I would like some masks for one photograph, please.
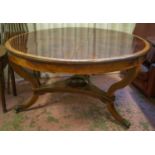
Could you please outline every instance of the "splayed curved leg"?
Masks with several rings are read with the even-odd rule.
[[[131,124],[130,123],[129,121],[125,119],[119,114],[115,108],[114,103],[113,102],[109,102],[107,105],[107,107],[109,111],[116,120],[125,127],[128,128],[129,128]]]
[[[32,89],[38,88],[40,85],[40,84],[33,74],[33,73],[19,66],[12,63],[11,64],[11,65],[15,72],[26,80],[30,82],[32,86]],[[31,98],[29,99],[25,103],[17,105],[15,109],[17,113],[18,112],[22,111],[24,110],[31,106],[35,103],[39,96],[33,93]]]
[[[19,112],[24,110],[31,106],[35,103],[39,96],[45,93],[50,92],[64,92],[79,93],[88,95],[99,99],[105,103],[109,111],[116,120],[124,126],[128,128],[131,124],[126,120],[119,114],[115,108],[114,103],[115,98],[114,97],[114,92],[128,85],[136,76],[138,72],[139,68],[139,66],[137,66],[128,70],[124,78],[120,81],[115,83],[109,88],[107,92],[105,92],[94,85],[90,82],[89,78],[90,77],[85,75],[83,76],[76,75],[66,80],[56,81],[58,82],[53,83],[50,85],[40,85],[39,81],[35,77],[32,72],[30,72],[19,66],[14,64],[12,64],[13,69],[22,77],[29,81],[32,85],[33,89],[33,94],[32,96],[26,103],[18,105],[16,108],[16,111]]]
[[[107,93],[109,97],[110,97],[114,96],[114,92],[118,90],[119,89],[123,88],[132,82],[135,78],[139,70],[139,66],[129,69],[125,75],[125,77],[120,81],[115,83],[108,89]],[[128,128],[130,127],[130,122],[125,119],[119,114],[115,108],[114,102],[108,102],[107,105],[107,107],[109,111],[115,119],[119,122],[124,126]]]

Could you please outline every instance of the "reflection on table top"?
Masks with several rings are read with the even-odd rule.
[[[49,59],[51,58],[54,59],[77,61],[94,60],[92,61],[103,59],[101,60],[108,59],[122,58],[130,56],[142,50],[146,47],[146,43],[142,40],[132,35],[127,33],[109,30],[90,28],[58,28],[54,29],[42,30],[18,35],[12,38],[7,42],[6,47],[12,50],[9,51],[14,51],[19,52],[25,55],[29,55],[34,57],[41,57]]]

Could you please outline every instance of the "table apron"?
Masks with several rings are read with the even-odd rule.
[[[69,63],[64,64],[58,63],[42,62],[32,61],[19,57],[13,55],[9,55],[9,60],[10,64],[13,63],[20,66],[31,70],[43,72],[62,73],[80,74],[98,74],[110,72],[119,71],[125,70],[131,68],[138,66],[144,61],[144,57],[142,57],[135,59],[123,61],[116,61],[103,63],[99,63],[81,64],[67,64]]]

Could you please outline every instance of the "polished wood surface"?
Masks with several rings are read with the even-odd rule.
[[[35,71],[50,72],[68,73],[77,74],[98,74],[102,73],[115,71],[128,69],[138,64],[143,62],[146,54],[150,46],[148,42],[141,38],[126,33],[114,31],[100,29],[86,28],[57,28],[59,29],[45,30],[39,31],[18,35],[8,40],[5,45],[9,51],[9,57],[10,61],[27,68]],[[70,32],[75,32],[72,30],[76,30],[77,34],[73,38],[74,35]],[[63,34],[58,35],[62,31],[67,32]],[[72,38],[76,42],[72,45]],[[96,40],[93,44],[92,40],[95,40],[96,37]],[[87,35],[89,31],[91,35]],[[113,63],[113,66],[110,64]],[[55,34],[53,38],[53,34]]]
[[[53,29],[44,30],[18,35],[12,38],[6,43],[6,47],[13,53],[17,55],[38,60],[52,61],[71,62],[95,62],[115,60],[126,58],[130,58],[136,56],[140,54],[144,54],[146,50],[149,46],[147,42],[141,38],[122,32],[107,30],[91,28],[59,28]]]
[[[115,98],[114,94],[117,90],[122,88],[128,85],[136,76],[141,65],[145,59],[147,53],[150,47],[149,43],[145,40],[137,36],[121,32],[100,29],[88,28],[56,28],[58,29],[44,30],[22,34],[14,37],[8,40],[5,45],[9,52],[9,56],[10,64],[18,74],[27,80],[32,84],[32,88],[33,92],[32,96],[26,103],[18,105],[15,110],[18,112],[25,110],[34,104],[38,97],[43,94],[47,92],[64,92],[81,93],[89,95],[98,98],[106,104],[109,111],[116,120],[126,127],[130,127],[130,123],[123,118],[117,111],[115,108],[114,103]],[[127,70],[125,77],[120,81],[113,84],[109,88],[107,93],[93,85],[89,79],[89,75],[94,74],[98,74],[116,71],[121,71],[123,70]],[[31,70],[43,72],[71,73],[76,75],[66,80],[55,83],[50,86],[46,85],[40,85],[35,77],[22,68],[32,69]]]

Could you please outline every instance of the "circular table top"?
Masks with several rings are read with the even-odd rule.
[[[54,61],[59,62],[70,62],[74,63],[91,62],[98,62],[115,60],[119,60],[127,58],[133,58],[145,55],[150,47],[149,43],[145,40],[137,36],[122,32],[117,31],[100,29],[94,28],[56,28],[54,29],[50,29],[31,32],[18,35],[13,37],[6,42],[5,46],[12,54],[29,59],[52,62]]]

